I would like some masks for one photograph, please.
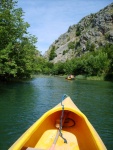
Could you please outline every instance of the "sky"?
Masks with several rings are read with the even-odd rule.
[[[33,35],[34,35],[38,38],[38,42],[36,44],[37,49],[43,54],[48,50],[50,45],[62,34],[63,34],[68,31],[69,26],[76,24],[84,17],[91,14],[91,13],[95,13],[102,9],[113,2],[113,0],[18,0],[17,6],[23,10],[24,14],[24,21],[29,23],[30,25],[29,29],[28,27],[28,32]]]

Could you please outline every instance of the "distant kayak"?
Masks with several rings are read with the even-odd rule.
[[[48,111],[40,118],[22,135],[9,149],[10,150],[107,150],[105,146],[100,137],[85,115],[81,112],[73,102],[70,97],[68,97],[64,96],[62,102],[50,110]]]
[[[74,80],[75,79],[74,75],[70,75],[65,79],[70,80]]]

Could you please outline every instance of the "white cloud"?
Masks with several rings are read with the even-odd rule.
[[[42,51],[43,54],[55,40],[62,34],[67,31],[69,26],[75,24],[79,22],[82,18],[91,13],[95,13],[109,4],[112,3],[112,0],[94,0],[69,0],[32,0],[34,1],[28,0],[26,1],[20,0],[18,2],[18,7],[21,7],[25,13],[25,17],[24,15],[25,21],[26,21],[30,24],[30,28],[28,30],[29,32],[37,37],[38,37],[38,41],[37,46],[38,46],[38,50]]]

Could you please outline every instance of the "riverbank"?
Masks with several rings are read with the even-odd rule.
[[[75,78],[77,80],[96,80],[99,81],[97,80],[105,81],[105,77],[103,76],[94,76],[80,75],[76,75]],[[69,75],[57,75],[58,76],[64,78],[65,78]],[[55,75],[55,76],[56,76],[56,75]]]
[[[76,79],[87,80],[99,80],[104,81],[105,79],[105,77],[103,76],[88,76],[82,75],[78,75],[77,74]]]
[[[103,81],[113,81],[113,75],[111,76],[105,76],[107,77],[103,76],[94,76],[80,75],[76,75],[75,78],[75,80],[88,80]],[[13,78],[15,79],[6,80],[2,81],[4,80],[0,80],[0,82],[19,82],[28,81],[34,78],[43,77],[53,77],[51,76],[55,77],[56,76],[56,77],[67,78],[68,75],[50,75],[39,74],[37,75],[32,75],[31,78],[19,79]]]

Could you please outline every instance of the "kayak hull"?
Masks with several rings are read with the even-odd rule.
[[[56,150],[89,150],[87,149],[96,150],[106,150],[106,148],[100,137],[87,118],[77,107],[68,96],[62,103],[64,107],[63,111],[62,108],[61,104],[59,104],[52,109],[48,111],[39,119],[22,135],[9,149],[10,150],[28,150],[32,149],[41,150],[52,150],[52,148]],[[62,130],[60,130],[61,134],[57,135],[59,131],[56,127],[56,123],[59,119],[60,125],[61,121],[61,119],[62,113],[65,117],[63,125]],[[66,139],[67,143],[64,143],[64,139]],[[56,141],[55,142],[56,135],[58,136]]]

